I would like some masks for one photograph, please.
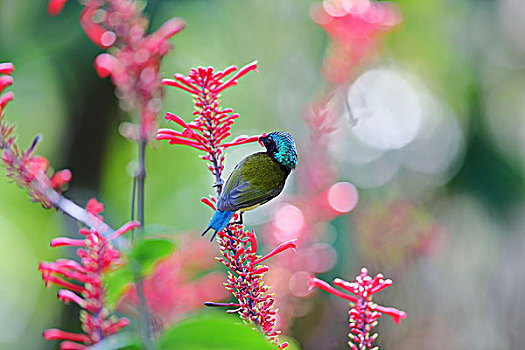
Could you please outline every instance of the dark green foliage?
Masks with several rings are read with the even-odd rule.
[[[129,256],[130,260],[134,260],[140,267],[140,271],[143,276],[150,273],[155,262],[170,255],[175,250],[175,244],[171,241],[163,239],[146,239],[138,242]]]
[[[130,332],[122,332],[115,335],[106,338],[100,342],[90,347],[90,350],[116,350],[120,349],[124,350],[138,350],[143,348],[141,341],[136,335]]]
[[[177,349],[192,350],[248,350],[267,350],[276,349],[265,338],[252,328],[239,322],[237,318],[216,314],[218,315],[203,315],[192,317],[178,323],[163,334],[159,340],[160,350],[173,350]]]

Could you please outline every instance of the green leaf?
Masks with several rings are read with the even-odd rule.
[[[130,332],[122,332],[115,335],[106,338],[100,342],[90,347],[89,346],[89,350],[113,350],[122,349],[133,350],[142,348],[140,338]]]
[[[162,239],[147,239],[139,242],[133,249],[129,256],[129,264],[107,274],[104,280],[107,292],[106,297],[107,306],[112,309],[125,291],[129,284],[134,283],[138,275],[144,276],[151,272],[155,263],[160,259],[169,255],[173,252],[175,246],[173,242]]]
[[[133,249],[129,256],[129,257],[140,265],[140,271],[143,276],[151,272],[154,264],[160,259],[168,256],[175,250],[175,244],[171,241],[163,239],[159,239],[145,239],[139,242]]]
[[[124,292],[127,286],[134,281],[134,275],[127,265],[123,267],[107,274],[104,278],[104,282],[106,289],[106,305],[109,309],[113,309],[116,303],[120,298]]]
[[[163,334],[159,340],[160,350],[174,350],[178,349],[193,350],[244,350],[248,349],[253,350],[275,350],[275,347],[271,344],[259,333],[247,325],[240,323],[238,318],[229,317],[225,315],[200,315],[191,317],[176,324],[170,329]]]

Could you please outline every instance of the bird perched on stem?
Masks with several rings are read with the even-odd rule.
[[[287,177],[297,164],[297,154],[294,140],[290,134],[282,131],[277,131],[259,137],[259,143],[266,148],[266,152],[259,152],[248,156],[238,163],[227,180],[217,202],[217,209],[203,235],[204,235],[212,228],[215,232],[211,239],[212,240],[218,232],[226,228],[231,218],[236,211],[240,211],[240,222],[242,223],[242,213],[253,209],[269,201],[279,195],[284,187]]]

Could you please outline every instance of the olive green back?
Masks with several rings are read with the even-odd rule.
[[[260,152],[251,155],[247,157],[238,164],[228,179],[224,187],[218,202],[218,209],[222,211],[234,211],[251,207],[256,205],[265,203],[275,197],[282,191],[287,177],[291,171],[285,169],[267,153]]]

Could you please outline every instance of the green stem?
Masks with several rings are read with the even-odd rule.
[[[137,213],[137,218],[141,225],[138,229],[138,240],[143,239],[145,221],[144,217],[145,207],[145,184],[146,172],[145,168],[146,148],[146,141],[141,141],[139,145],[138,168],[135,176],[133,193],[134,194],[137,190],[137,203],[136,207]],[[144,289],[144,282],[142,276],[138,275],[136,279],[137,292],[140,304],[141,326],[141,331],[144,345],[147,350],[151,350],[155,349],[152,339],[152,321],[150,311],[147,305]],[[134,209],[135,196],[133,195],[132,208]],[[135,237],[133,237],[134,243],[136,242]]]

